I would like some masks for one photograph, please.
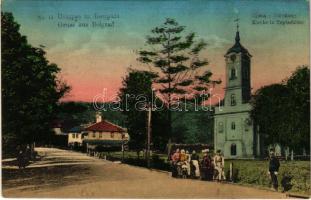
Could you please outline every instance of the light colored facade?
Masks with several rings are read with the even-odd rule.
[[[88,141],[97,140],[121,140],[126,136],[122,136],[126,134],[125,133],[117,132],[112,132],[96,131],[88,131],[87,135]]]
[[[82,125],[74,127],[69,130],[68,137],[68,146],[71,147],[79,147],[83,146],[83,142],[86,138],[87,140],[87,132],[85,130],[86,127],[90,125],[88,124],[84,124],[86,125]]]
[[[215,106],[214,123],[214,145],[215,151],[220,149],[226,158],[252,158],[257,154],[259,154],[259,139],[254,133],[254,127],[250,116],[251,106],[249,102],[251,95],[251,56],[247,50],[240,43],[239,33],[237,30],[234,46],[228,50],[225,56],[226,68],[226,80],[225,95],[223,105]]]
[[[75,143],[79,145],[80,146],[81,146],[83,141],[82,134],[80,133],[69,133],[68,136],[68,146],[74,145]]]

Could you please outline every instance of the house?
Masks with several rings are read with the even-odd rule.
[[[129,135],[127,132],[127,130],[121,127],[106,120],[103,120],[101,115],[97,113],[96,118],[96,123],[93,124],[85,128],[85,132],[87,132],[87,137],[83,138],[86,145],[87,151],[90,155],[93,152],[104,150],[120,150],[122,149],[122,145],[128,142],[129,140]]]
[[[86,139],[88,133],[85,131],[85,127],[89,126],[87,125],[83,125],[79,126],[76,126],[70,129],[68,135],[68,147],[73,148],[71,149],[83,148],[84,146],[84,139]]]

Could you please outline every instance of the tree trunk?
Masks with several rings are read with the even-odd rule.
[[[168,142],[167,147],[168,145],[168,150],[167,155],[168,153],[168,158],[169,158],[171,151],[170,153],[171,149],[171,144],[172,140],[171,142],[172,134],[172,119],[171,114],[170,107],[169,105],[168,117],[168,121],[169,125],[168,130],[169,128],[168,133]]]
[[[294,159],[294,152],[292,148],[291,153],[291,161],[295,160]]]

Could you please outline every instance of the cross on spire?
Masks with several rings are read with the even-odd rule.
[[[239,29],[239,20],[240,20],[237,15],[237,18],[233,21],[237,23],[236,24],[237,30],[235,39],[236,43],[239,43],[240,42]]]
[[[239,21],[240,19],[238,17],[233,21],[236,22],[237,32],[239,31]]]

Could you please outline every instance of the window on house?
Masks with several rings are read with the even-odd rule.
[[[232,122],[231,125],[231,129],[234,130],[235,130],[236,126],[235,128],[235,122]]]
[[[231,100],[230,98],[231,102],[231,106],[235,106],[236,104],[236,99],[235,94],[231,94]]]
[[[102,138],[102,132],[99,133],[99,138]]]
[[[114,138],[114,134],[115,133],[111,132],[111,138]]]
[[[232,80],[236,78],[236,69],[234,68],[232,68],[231,71],[230,79]]]
[[[223,122],[219,122],[218,125],[218,131],[219,133],[223,133],[223,127],[224,129],[223,124]]]
[[[236,144],[231,144],[231,149],[230,147],[231,153],[231,155],[234,156],[237,154]]]
[[[93,138],[97,137],[96,136],[96,134],[94,130],[93,132]]]
[[[77,138],[79,138],[79,134],[77,132],[76,137]]]
[[[75,134],[73,132],[72,137],[73,138],[75,138]]]

